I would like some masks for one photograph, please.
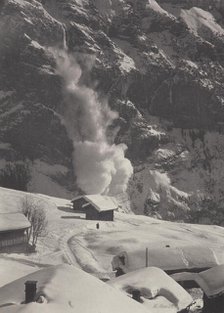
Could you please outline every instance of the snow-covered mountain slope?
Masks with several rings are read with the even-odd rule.
[[[69,263],[81,268],[99,277],[104,277],[113,276],[111,263],[114,256],[123,251],[130,251],[137,254],[136,260],[139,260],[139,255],[144,254],[146,246],[154,251],[157,249],[165,250],[167,245],[172,249],[177,249],[183,247],[193,247],[194,254],[198,246],[202,249],[208,249],[208,255],[213,254],[218,264],[224,263],[223,244],[224,231],[222,227],[211,225],[210,226],[168,222],[144,216],[138,216],[131,214],[124,214],[115,212],[115,222],[106,222],[100,221],[100,230],[96,229],[96,221],[86,220],[83,214],[75,213],[72,208],[69,200],[51,197],[39,194],[29,194],[7,189],[0,188],[0,196],[1,200],[0,213],[13,212],[21,211],[21,202],[24,197],[29,196],[40,205],[44,208],[47,214],[48,224],[47,234],[38,240],[36,253],[27,255],[22,253],[18,254],[2,254],[3,258],[7,257],[12,261],[24,262],[24,270],[31,271],[30,266],[36,266],[43,267],[53,264]],[[7,271],[4,271],[6,277],[2,280],[7,280]]]
[[[184,10],[182,11],[180,16],[186,24],[188,27],[195,35],[200,36],[205,39],[209,39],[217,37],[223,37],[224,35],[224,30],[215,20],[214,16],[210,13],[201,9],[202,8],[193,7],[192,9],[188,10]],[[210,32],[210,37],[209,35]]]
[[[128,179],[133,171],[124,155],[126,144],[127,148],[126,155],[133,163],[134,173],[128,191],[133,212],[170,219],[223,224],[223,140],[224,104],[223,85],[224,8],[221,1],[209,0],[176,1],[172,0],[108,1],[89,1],[63,0],[47,1],[6,0],[0,6],[0,37],[1,41],[0,56],[1,71],[0,76],[0,168],[4,169],[8,163],[17,161],[26,165],[30,172],[28,190],[58,196],[67,197],[82,190],[91,190],[97,186],[100,191],[116,193],[130,207],[124,195]],[[113,112],[108,107],[118,112],[120,118]],[[85,167],[87,160],[92,162]]]

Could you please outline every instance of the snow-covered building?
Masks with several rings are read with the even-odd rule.
[[[1,213],[0,216],[0,250],[1,250],[7,247],[23,244],[27,244],[28,242],[28,231],[31,226],[30,223],[25,216],[21,213]]]
[[[193,273],[187,272],[179,273],[172,275],[172,278],[185,287],[192,288],[201,288],[204,293],[203,299],[204,303],[204,312],[211,312],[218,313],[223,312],[224,304],[224,264],[221,264],[205,271],[198,273]]]
[[[0,288],[0,312],[15,313],[63,313],[97,313],[101,312],[108,313],[120,312],[127,313],[148,313],[149,311],[141,304],[134,301],[119,291],[103,282],[91,275],[73,266],[65,265],[61,265],[51,266],[22,277],[10,283],[5,285]],[[35,301],[28,304],[24,304],[25,297],[24,286],[28,281],[37,281],[37,287]],[[158,309],[150,312],[154,313],[163,313]]]
[[[168,311],[164,312],[184,312],[193,304],[193,300],[190,294],[185,290],[173,279],[169,276],[162,270],[156,267],[147,267],[131,272],[110,280],[106,283],[124,293],[128,296],[133,298],[133,291],[138,290],[140,295],[140,301],[144,306],[148,308],[150,313],[156,307],[162,307]]]
[[[86,214],[86,219],[89,220],[96,220],[113,221],[114,219],[114,211],[118,209],[118,204],[115,198],[113,197],[101,195],[97,194],[98,195],[85,195],[79,196],[73,199],[72,198],[73,208],[75,210]]]
[[[189,272],[200,272],[206,270],[215,266],[219,265],[217,256],[214,250],[208,247],[203,246],[191,245],[193,246],[174,247],[170,246],[158,248],[138,249],[140,250],[124,251],[119,253],[113,258],[112,263],[113,270],[117,270],[117,275],[121,274],[126,273],[140,269],[146,266],[155,266],[165,271],[166,273],[171,274],[188,271]]]

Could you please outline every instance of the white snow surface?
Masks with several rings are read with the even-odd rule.
[[[31,254],[21,253],[4,253],[0,254],[1,278],[4,283],[9,283],[15,279],[21,277],[23,272],[25,274],[34,271],[37,267],[40,268],[66,263],[72,264],[77,268],[81,268],[98,277],[114,277],[111,262],[114,256],[123,251],[130,251],[145,250],[145,246],[152,249],[163,249],[167,245],[173,247],[194,246],[194,252],[197,246],[208,247],[214,250],[219,263],[224,263],[223,245],[224,235],[224,228],[215,226],[194,225],[179,223],[174,223],[158,220],[144,216],[116,213],[114,222],[99,221],[100,228],[96,230],[96,225],[97,221],[89,221],[85,220],[83,215],[74,212],[71,205],[70,199],[64,199],[38,194],[33,194],[2,188],[0,188],[0,213],[18,212],[21,208],[21,200],[26,196],[30,196],[42,206],[46,210],[48,221],[48,232],[44,237],[40,237],[37,244],[37,251]],[[157,308],[155,312],[170,312],[159,310],[163,307],[168,308],[170,304],[164,302],[164,300],[158,299],[152,307]],[[20,307],[24,312],[34,312],[40,308],[40,304],[32,304],[32,311],[29,311],[30,305],[26,306],[26,308]],[[15,277],[11,270],[12,264],[5,262],[5,258],[15,263]],[[64,308],[63,312],[73,312],[68,303],[70,298]],[[5,307],[3,312],[14,312],[11,307]],[[49,307],[58,312],[54,303]],[[64,289],[62,280],[60,289]],[[75,300],[73,306],[77,308]],[[22,263],[22,267],[21,272],[19,270]],[[54,285],[48,285],[55,289]],[[45,311],[45,303],[42,310]],[[4,298],[4,302],[9,300]]]
[[[81,206],[84,208],[90,204],[92,204],[96,209],[99,212],[118,209],[118,203],[117,203],[115,198],[113,197],[102,195],[97,194],[95,195],[87,195],[75,197],[72,201],[73,202],[82,198],[86,200],[87,203]]]
[[[194,281],[198,284],[208,297],[213,297],[218,295],[223,294],[224,290],[223,279],[224,281],[224,264],[223,264],[216,266],[204,271],[197,273],[184,272],[180,273],[172,274],[171,277],[178,282],[189,281]]]
[[[219,249],[216,256],[216,249],[209,248],[205,246],[200,246],[196,244],[195,245],[189,244],[189,246],[175,247],[176,246],[167,245],[163,247],[155,248],[148,248],[147,255],[148,253],[148,266],[158,267],[166,271],[178,270],[180,271],[187,270],[191,270],[198,269],[199,272],[203,268],[205,269],[216,266],[217,264],[221,264],[224,260],[223,257],[219,258]],[[136,246],[136,248],[128,251],[124,251],[120,253],[113,259],[112,264],[114,269],[118,268],[122,268],[123,272],[127,273],[145,267],[146,261],[146,250],[142,247],[138,250]],[[121,255],[124,259],[124,265],[120,260]]]
[[[150,10],[152,10],[160,14],[163,14],[169,16],[170,14],[165,10],[154,0],[148,0],[148,3],[146,4],[146,8]]]
[[[178,311],[180,311],[192,304],[193,300],[191,296],[176,282],[160,269],[155,267],[147,267],[142,269],[134,271],[130,273],[123,275],[108,282],[109,285],[114,286],[123,292],[130,293],[130,289],[136,289],[140,291],[143,298],[148,299],[156,298],[157,296],[161,296],[165,298],[169,301],[175,306]]]
[[[36,264],[23,260],[19,262],[15,259],[5,256],[1,256],[0,259],[0,287],[1,287],[13,281],[30,273],[37,271],[40,267]],[[0,311],[1,313],[1,308]]]
[[[223,279],[224,281],[224,264],[219,265],[219,266],[209,269],[198,274],[198,277],[196,281],[200,284],[199,285],[203,287],[203,289],[208,297],[211,297],[219,294],[223,294],[224,290]]]
[[[2,305],[11,303],[15,305],[5,306],[3,310],[6,312],[34,313],[39,312],[53,313],[61,312],[65,313],[69,312],[96,313],[102,312],[109,313],[119,312],[136,313],[136,312],[143,313],[149,312],[140,304],[130,299],[115,289],[88,274],[81,270],[69,265],[59,265],[40,270],[21,278],[7,285],[3,286],[0,290],[0,310]],[[45,299],[44,303],[39,303],[21,304],[24,300],[24,283],[29,280],[36,280],[38,283],[37,288],[37,298],[42,295]]]
[[[207,33],[209,32],[215,35],[219,35],[224,36],[224,29],[217,23],[216,22],[214,16],[210,13],[202,9],[197,7],[194,7],[189,10],[181,10],[181,12],[180,16],[184,22],[185,22],[191,31],[196,35],[203,37],[207,36],[206,32]]]
[[[0,214],[0,231],[16,230],[29,228],[31,226],[30,223],[25,216],[21,213],[2,213],[4,214]]]

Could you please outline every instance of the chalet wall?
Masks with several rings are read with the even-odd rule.
[[[114,219],[114,211],[112,210],[99,212],[91,205],[87,205],[89,206],[85,208],[86,214],[86,219],[89,220],[96,220],[113,221]]]
[[[223,312],[224,304],[224,294],[220,295],[210,298],[209,298],[204,294],[203,298],[204,304],[203,313],[208,313],[212,312],[213,313],[221,313]]]
[[[108,211],[104,211],[100,213],[100,219],[106,221],[113,221],[114,219],[114,211],[112,210]]]
[[[83,211],[83,210],[82,206],[88,202],[83,198],[79,198],[81,199],[75,199],[77,200],[73,201],[73,209],[77,211],[77,210],[79,211]]]
[[[86,214],[86,219],[89,220],[100,220],[100,216],[98,211],[91,205],[87,205],[89,206],[85,208]]]
[[[12,230],[14,231],[0,232],[0,250],[6,247],[8,247],[21,244],[26,244],[28,240],[27,241],[27,236],[25,232],[25,230]]]

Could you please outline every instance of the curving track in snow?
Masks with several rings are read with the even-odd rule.
[[[68,244],[68,241],[77,234],[77,231],[71,231],[70,229],[70,231],[66,233],[66,234],[59,238],[59,247],[68,264],[74,265],[77,267],[81,268],[81,267],[77,261],[76,257],[75,256],[71,250]]]

